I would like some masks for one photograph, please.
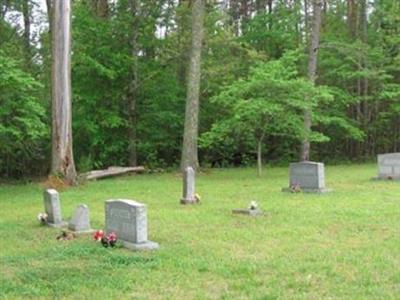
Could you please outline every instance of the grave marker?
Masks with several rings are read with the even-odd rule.
[[[396,152],[398,153],[393,153],[379,154],[378,157],[378,172],[379,170],[378,176],[374,179],[385,179],[400,180],[400,152]]]
[[[105,202],[105,215],[106,233],[115,232],[119,241],[121,241],[125,247],[134,250],[154,250],[159,248],[159,244],[148,240],[147,223],[147,207],[143,204],[132,200],[124,199],[120,199],[114,200],[112,199]]]
[[[80,204],[76,209],[69,223],[68,228],[69,229],[76,232],[77,233],[89,233],[93,232],[90,225],[90,221],[89,208],[84,204]]]
[[[303,161],[304,162],[292,163],[290,165],[290,179],[288,188],[283,188],[282,191],[293,191],[300,190],[304,192],[315,193],[320,193],[329,192],[330,190],[325,187],[325,183],[324,164],[319,162]]]
[[[191,167],[186,167],[183,173],[183,196],[181,200],[182,205],[183,204],[191,204],[199,202],[195,195],[195,172],[193,168]]]
[[[45,211],[47,215],[47,225],[51,226],[52,227],[62,227],[66,226],[66,222],[62,221],[61,206],[59,197],[59,193],[54,189],[48,189],[46,190],[45,190],[43,195],[44,201]]]

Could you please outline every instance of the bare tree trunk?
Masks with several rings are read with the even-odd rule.
[[[263,138],[259,138],[257,142],[257,164],[258,176],[260,177],[262,174],[262,144]]]
[[[313,22],[311,36],[311,43],[309,55],[308,72],[308,76],[310,81],[315,85],[316,76],[317,62],[319,43],[320,38],[321,16],[321,7],[322,5],[321,0],[313,0]],[[311,127],[312,123],[311,110],[307,109],[304,113],[304,123],[305,137],[303,141],[302,146],[300,158],[303,162],[309,160],[310,154],[310,139]]]
[[[130,0],[130,7],[133,20],[131,30],[132,30],[131,39],[131,54],[133,62],[131,68],[131,82],[129,87],[128,102],[128,107],[129,127],[128,131],[129,143],[129,156],[128,158],[130,166],[137,166],[137,113],[136,109],[137,105],[138,77],[138,13],[139,5],[138,0]]]
[[[23,35],[25,47],[26,62],[28,67],[30,66],[31,62],[30,40],[30,31],[31,27],[30,16],[30,9],[29,0],[24,0],[22,4],[23,11],[24,27],[24,33]]]
[[[198,125],[199,103],[201,72],[201,55],[203,35],[204,9],[204,0],[194,0],[192,4],[192,40],[190,58],[189,69],[187,83],[187,91],[185,117],[184,133],[183,142],[181,164],[181,168],[184,169],[189,166],[196,168],[198,167],[198,151],[197,147],[198,137]]]
[[[349,32],[350,37],[353,38],[355,37],[357,33],[356,26],[357,13],[355,0],[347,0],[347,20]]]
[[[48,17],[49,28],[50,38],[52,34],[53,22],[53,7],[52,9],[53,1],[51,0],[46,0],[47,15]],[[50,39],[51,41],[51,38]]]
[[[361,92],[363,100],[360,104],[362,109],[362,126],[363,130],[367,131],[368,129],[367,127],[371,120],[370,117],[368,98],[368,89],[369,84],[367,75],[362,78],[362,88]],[[368,9],[366,0],[361,0],[359,4],[360,4],[359,24],[360,30],[359,29],[361,39],[363,43],[368,44],[368,28],[367,11]],[[363,70],[367,69],[367,56],[365,55],[361,60],[361,65]],[[362,143],[362,151],[365,155],[369,155],[366,151],[367,146],[365,142]]]
[[[97,5],[96,9],[97,11],[97,15],[103,18],[107,18],[108,16],[109,8],[108,1],[106,0],[97,0]]]
[[[309,24],[308,19],[309,21],[309,16],[308,11],[309,7],[308,0],[304,0],[304,41],[307,46],[308,42]]]
[[[53,57],[52,70],[52,160],[51,173],[65,178],[68,182],[72,184],[76,182],[76,171],[73,156],[72,133],[71,76],[71,4],[70,0],[64,0],[62,1],[54,1],[53,6],[53,32],[52,53]]]

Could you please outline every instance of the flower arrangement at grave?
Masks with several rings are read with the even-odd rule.
[[[72,240],[76,238],[75,234],[71,232],[66,230],[62,230],[61,234],[56,237],[57,240],[62,241],[67,241]]]
[[[291,192],[293,193],[297,193],[301,192],[301,189],[300,184],[296,183],[297,184],[293,184],[290,188]]]
[[[46,224],[48,219],[48,215],[46,213],[42,213],[42,212],[38,214],[37,217],[37,218],[41,225],[45,225]]]
[[[115,232],[111,232],[107,234],[105,234],[103,230],[99,230],[94,233],[93,237],[96,242],[100,242],[104,247],[114,247],[116,244],[117,240],[117,236]]]
[[[258,205],[256,201],[251,201],[249,206],[248,209],[251,210],[256,210],[258,209]]]
[[[201,199],[201,197],[197,192],[194,196],[197,203],[198,202],[199,203]]]

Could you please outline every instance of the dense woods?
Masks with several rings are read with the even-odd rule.
[[[302,158],[327,162],[360,161],[374,158],[377,153],[400,151],[400,2],[396,0],[226,0],[222,1],[184,0],[74,0],[72,4],[72,49],[71,53],[73,158],[79,172],[116,165],[131,166],[140,164],[153,168],[174,168],[199,162],[200,166],[223,166],[287,162]],[[59,0],[0,0],[0,177],[16,177],[46,175],[51,170],[52,144],[52,57],[55,29],[52,23],[54,5]],[[304,145],[310,142],[309,155],[304,155]],[[185,119],[185,110],[190,112],[191,120]],[[189,141],[188,147],[181,149],[184,140]]]

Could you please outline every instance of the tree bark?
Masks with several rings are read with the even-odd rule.
[[[97,15],[103,18],[107,18],[108,16],[109,8],[108,1],[106,0],[97,0],[97,5],[96,9]]]
[[[260,177],[262,174],[262,146],[263,138],[259,138],[257,142],[257,164],[258,176]]]
[[[52,34],[53,22],[53,7],[52,9],[53,1],[51,0],[46,0],[47,16],[48,16],[49,30],[50,38]],[[51,41],[51,38],[50,39]]]
[[[131,80],[129,88],[128,99],[128,109],[129,127],[128,131],[129,145],[129,156],[128,158],[130,166],[137,166],[137,102],[138,80],[138,54],[139,50],[138,45],[138,13],[139,5],[138,0],[130,0],[130,7],[132,16],[131,37],[131,54],[132,58],[131,75]]]
[[[52,160],[51,173],[62,177],[72,184],[76,183],[76,173],[73,155],[72,134],[72,120],[71,87],[71,5],[70,0],[64,0],[62,1],[54,1],[53,6],[53,22],[52,63]]]
[[[347,21],[349,32],[350,37],[353,38],[356,36],[357,32],[356,26],[357,12],[355,0],[347,0]]]
[[[363,76],[361,85],[362,89],[360,95],[362,95],[362,101],[360,104],[362,112],[362,126],[363,130],[368,130],[368,125],[371,121],[370,116],[370,112],[368,100],[368,89],[369,84],[367,76]],[[359,4],[360,4],[360,10],[359,25],[360,29],[359,29],[361,41],[366,44],[368,43],[368,34],[367,5],[367,0],[361,0]],[[361,65],[363,70],[367,70],[367,57],[366,55],[361,58]],[[363,146],[364,155],[368,155],[367,151],[367,146],[364,141]]]
[[[30,9],[29,0],[24,0],[22,4],[23,11],[24,27],[24,31],[23,36],[24,40],[25,52],[27,66],[29,67],[31,63],[31,59],[30,40],[30,31],[31,27],[30,16]]]
[[[308,73],[308,77],[312,84],[315,84],[316,76],[317,62],[319,43],[320,38],[321,18],[321,7],[322,5],[321,0],[313,0],[313,20],[311,36],[311,44],[309,52]],[[307,108],[304,113],[304,123],[305,137],[302,144],[300,158],[303,162],[309,160],[310,156],[310,137],[312,121],[311,110]]]
[[[192,39],[190,57],[189,69],[187,83],[187,90],[185,116],[184,132],[182,152],[181,165],[182,170],[190,166],[196,169],[199,165],[198,160],[198,151],[197,147],[198,139],[198,125],[199,103],[201,72],[201,55],[203,35],[204,9],[204,0],[194,0],[192,5]]]

